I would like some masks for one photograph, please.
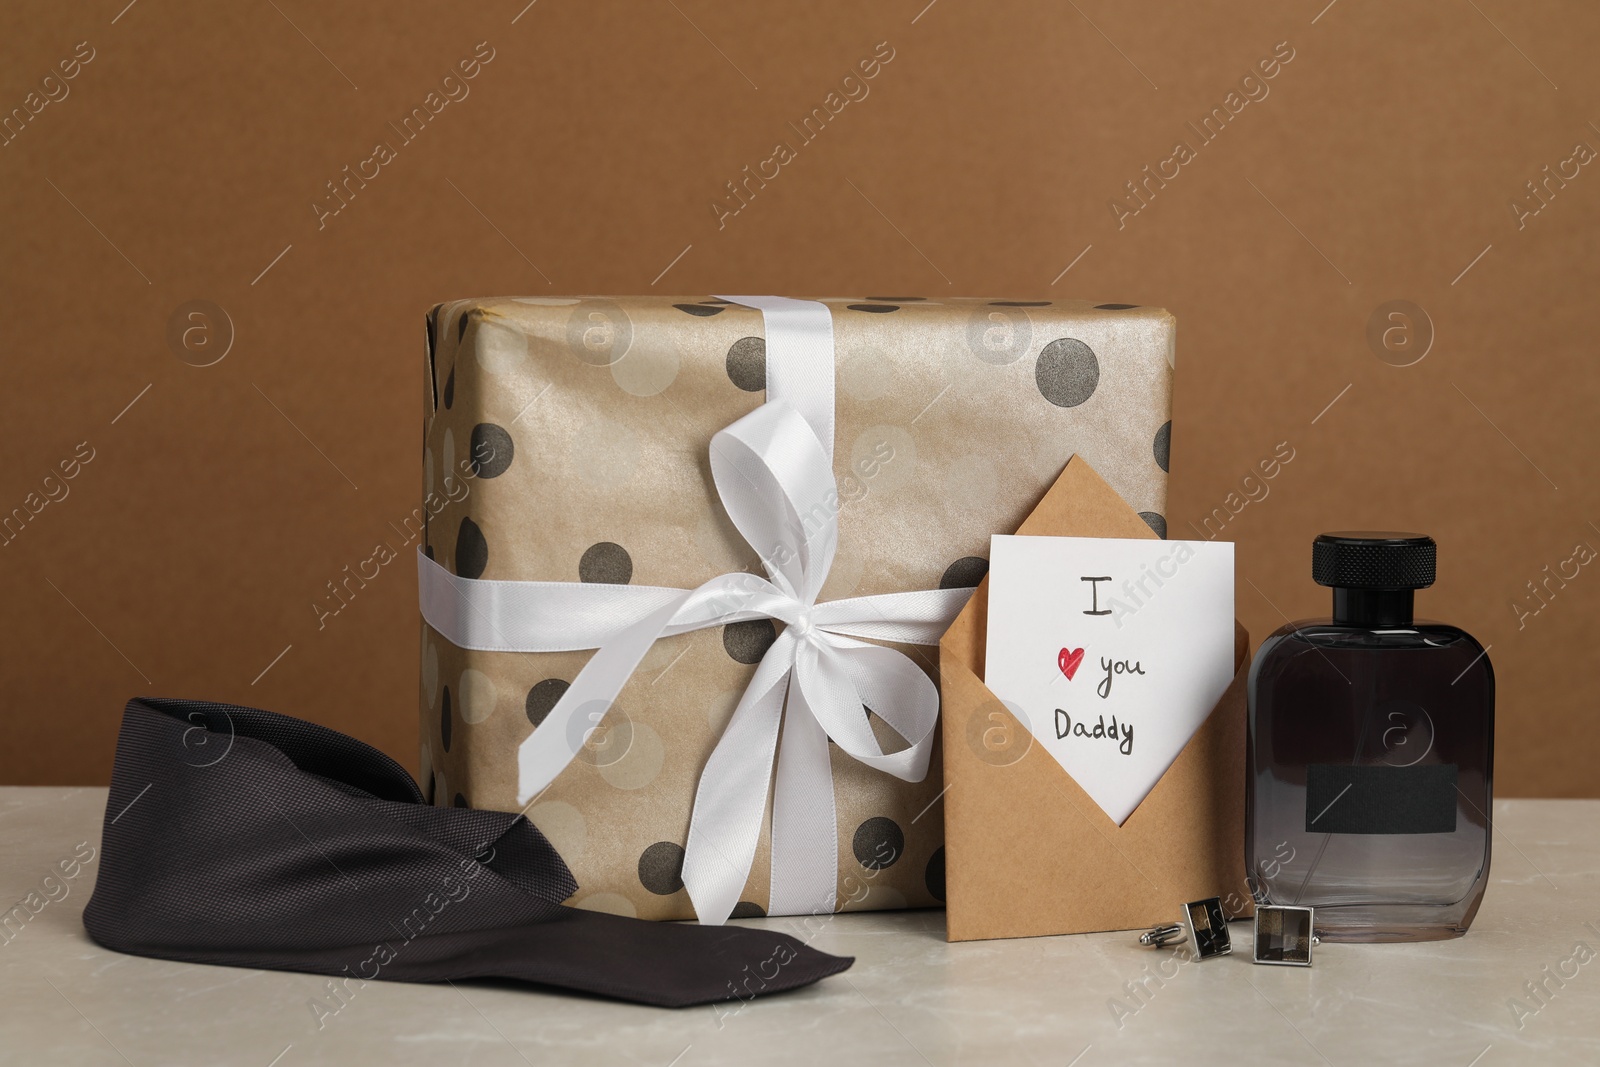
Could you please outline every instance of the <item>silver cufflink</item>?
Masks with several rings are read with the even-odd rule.
[[[1180,923],[1155,926],[1139,936],[1140,944],[1153,947],[1163,947],[1188,939],[1193,945],[1195,957],[1202,961],[1231,953],[1231,943],[1226,916],[1219,896],[1183,905]]]
[[[1309,967],[1312,963],[1312,948],[1321,941],[1314,933],[1314,909],[1309,907],[1284,906],[1257,904],[1255,908],[1253,958],[1255,963]]]

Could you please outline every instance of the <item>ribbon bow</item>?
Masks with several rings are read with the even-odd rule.
[[[911,782],[925,777],[939,705],[937,690],[924,672],[903,654],[871,640],[934,645],[969,597],[968,589],[912,591],[816,603],[837,548],[839,499],[832,470],[832,336],[825,306],[775,298],[740,298],[766,315],[769,401],[712,437],[710,456],[713,481],[735,527],[760,554],[767,577],[740,571],[719,576],[692,590],[571,583],[486,581],[459,578],[419,553],[423,614],[438,632],[464,648],[531,651],[599,648],[519,751],[519,801],[526,805],[563,770],[658,638],[729,623],[767,617],[785,625],[760,662],[699,780],[681,875],[701,922],[725,922],[745,885],[760,835],[769,784],[773,787],[770,914],[830,913],[836,904],[837,838],[828,739],[866,765]],[[868,707],[908,742],[901,750],[883,752],[867,718]],[[827,363],[816,367],[817,330],[825,326]]]

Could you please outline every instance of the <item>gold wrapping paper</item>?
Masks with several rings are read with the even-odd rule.
[[[540,298],[448,301],[429,314],[424,436],[425,551],[455,574],[494,579],[633,583],[690,588],[729,570],[759,570],[759,560],[728,520],[710,480],[708,449],[712,435],[765,401],[762,314],[708,297]],[[1114,304],[899,298],[826,299],[834,318],[836,362],[835,472],[841,494],[839,551],[820,599],[976,584],[985,571],[989,536],[1015,530],[1074,454],[1082,455],[1157,533],[1164,534],[1174,319],[1161,309]],[[776,625],[761,619],[658,641],[572,764],[526,810],[573,868],[579,906],[658,920],[694,917],[679,876],[696,783]],[[591,653],[509,653],[460,650],[422,624],[421,762],[434,802],[517,811],[517,750]],[[936,749],[926,780],[912,784],[864,767],[834,749],[840,910],[937,906],[944,895],[940,759]],[[769,878],[766,832],[735,916],[764,914]],[[935,648],[897,645],[938,679]],[[885,745],[904,745],[874,718]]]

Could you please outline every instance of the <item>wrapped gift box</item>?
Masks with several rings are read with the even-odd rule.
[[[762,559],[734,526],[712,480],[711,438],[767,401],[766,325],[762,311],[711,297],[563,298],[458,299],[429,313],[424,432],[424,554],[453,576],[484,581],[622,584],[687,590],[732,571],[763,574]],[[824,300],[832,324],[838,548],[816,602],[915,590],[971,588],[983,577],[990,534],[1015,530],[1074,455],[1081,455],[1156,533],[1163,536],[1175,320],[1163,310],[1122,304],[901,297]],[[593,651],[490,651],[458,647],[425,621],[422,634],[421,763],[435,803],[523,811],[555,844],[578,879],[577,906],[658,919],[693,918],[682,870],[697,784],[742,694],[782,627],[766,617],[661,638],[652,645],[607,712],[578,738],[572,762],[525,804],[519,793],[519,748],[550,713]],[[906,781],[865,765],[830,744],[836,827],[836,908],[847,910],[937,906],[945,896],[938,754],[921,781]],[[769,812],[734,917],[769,910]],[[935,678],[937,650],[930,646],[894,645]],[[870,711],[867,720],[886,753],[906,743]]]

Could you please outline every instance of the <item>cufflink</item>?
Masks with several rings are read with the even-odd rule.
[[[1310,967],[1312,963],[1312,948],[1321,941],[1315,936],[1313,924],[1314,909],[1309,907],[1284,906],[1257,904],[1255,909],[1253,951],[1254,963]]]
[[[1159,925],[1141,934],[1139,940],[1142,945],[1160,947],[1181,942],[1186,938],[1193,943],[1196,959],[1205,960],[1232,953],[1226,915],[1219,897],[1184,904],[1179,923]]]

